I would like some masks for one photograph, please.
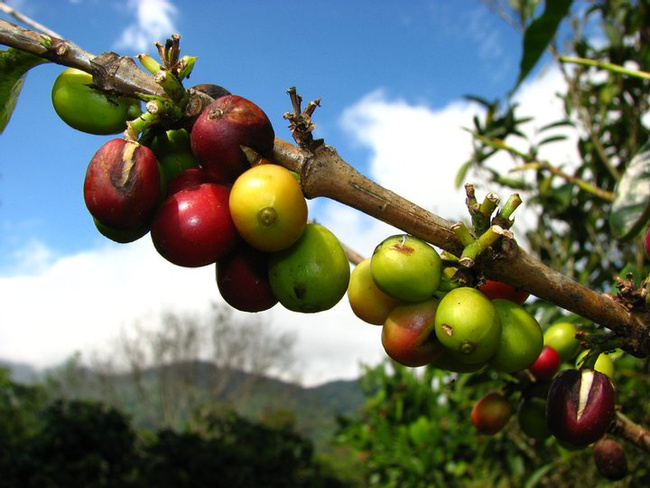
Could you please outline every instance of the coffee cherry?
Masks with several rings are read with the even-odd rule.
[[[544,344],[554,348],[563,361],[569,361],[574,358],[580,349],[580,343],[576,338],[577,329],[574,323],[564,321],[560,321],[549,326],[544,333]]]
[[[486,280],[484,283],[478,286],[479,291],[485,294],[490,300],[501,299],[505,299],[513,302],[522,305],[530,295],[528,292],[509,284],[493,280]]]
[[[501,339],[500,344],[496,352],[488,361],[490,365],[500,372],[514,373],[525,370],[529,366],[537,359],[543,347],[543,337],[542,330],[538,322],[526,309],[514,302],[506,299],[495,299],[491,301],[498,313],[501,324]]]
[[[301,237],[290,247],[281,251],[271,253],[269,261],[269,278],[272,290],[284,307],[295,312],[315,313],[327,310],[335,306],[344,296],[348,286],[350,274],[350,266],[344,248],[332,231],[317,223],[308,223]]]
[[[552,435],[562,442],[578,447],[583,447],[597,441],[604,435],[615,416],[615,394],[613,386],[609,378],[605,374],[587,369],[577,370],[564,370],[554,379],[548,392],[546,410],[547,425]]]
[[[620,443],[610,439],[601,439],[594,445],[594,461],[599,472],[607,479],[613,481],[617,481],[623,479],[628,473],[628,466],[625,452]]]
[[[439,303],[437,299],[433,298],[416,304],[404,304],[396,306],[388,315],[382,329],[382,344],[388,356],[400,364],[411,367],[423,366],[430,363],[443,352],[444,348],[435,336],[434,325],[435,314]]]
[[[269,309],[275,305],[278,301],[271,288],[268,275],[268,265],[269,257],[267,253],[263,252],[241,242],[237,245],[233,251],[219,261],[216,265],[216,282],[221,295],[228,304],[238,310],[248,312],[259,312]]]
[[[435,329],[436,335],[452,356],[458,360],[470,364],[476,364],[488,361],[496,352],[501,342],[501,324],[498,312],[490,300],[477,289],[469,287],[459,287],[448,292],[440,301],[435,319]]]
[[[650,228],[648,228],[645,238],[645,248],[646,254],[649,258],[650,256]]]
[[[535,397],[525,397],[520,403],[517,410],[517,419],[522,432],[532,439],[539,440],[543,440],[551,436],[546,421],[546,399]]]
[[[234,95],[227,95],[216,99],[204,108],[191,129],[191,145],[192,151],[202,167],[214,178],[221,182],[230,184],[250,166],[241,146],[250,147],[263,156],[272,150],[274,142],[274,131],[270,121],[262,109],[252,102],[242,97]]]
[[[371,258],[366,258],[354,267],[351,273],[347,294],[349,303],[352,310],[355,315],[362,320],[370,324],[377,325],[383,325],[385,322],[389,313],[401,302],[380,290],[372,278],[370,270],[370,262]]]
[[[280,165],[272,164],[259,164],[247,170],[237,178],[231,189],[229,204],[231,215],[240,236],[251,246],[266,252],[275,252],[287,248],[296,242],[303,232],[307,223],[308,207],[300,186],[293,173]]]
[[[514,409],[510,401],[497,391],[491,391],[474,404],[471,414],[471,420],[473,424],[479,432],[489,435],[494,435],[504,428],[514,413]]]
[[[92,219],[98,231],[105,237],[115,242],[123,244],[134,242],[148,233],[150,229],[148,224],[138,229],[126,230],[117,229],[106,225],[100,222],[95,218]]]
[[[58,116],[69,126],[80,131],[96,135],[103,135],[116,134],[125,130],[127,121],[141,115],[140,101],[122,97],[109,97],[107,93],[93,87],[93,79],[91,74],[75,68],[68,68],[59,74],[53,86],[51,95],[53,106]]]
[[[85,203],[91,215],[104,226],[122,231],[139,231],[149,225],[162,195],[160,169],[153,152],[147,147],[135,142],[122,139],[112,139],[101,146],[91,159],[86,172],[83,190]]]
[[[371,258],[370,268],[373,279],[378,287],[387,294],[399,300],[407,302],[418,302],[429,299],[438,288],[441,279],[442,267],[442,261],[436,250],[425,241],[410,235],[392,235],[380,243],[375,249]]]
[[[535,362],[528,368],[531,374],[539,381],[548,381],[552,379],[559,370],[561,363],[561,359],[556,350],[549,346],[544,346]]]
[[[214,183],[204,183],[172,194],[161,204],[154,218],[151,228],[151,237],[156,250],[167,260],[177,265],[187,267],[198,267],[216,263],[232,251],[238,239],[237,233],[228,208],[229,187]]]
[[[593,366],[593,369],[607,375],[612,381],[614,379],[615,367],[614,362],[611,356],[603,352],[599,354]],[[576,360],[576,367],[579,368],[583,367],[583,365],[585,358],[589,352],[589,350],[585,350],[579,354]]]
[[[184,129],[177,129],[175,130],[168,130],[156,135],[149,145],[156,157],[160,165],[166,181],[170,180],[186,169],[194,168],[198,168],[198,163],[191,151],[189,133]]]

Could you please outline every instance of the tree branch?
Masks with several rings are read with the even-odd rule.
[[[642,450],[650,452],[650,431],[632,421],[620,412],[617,412],[616,418],[609,430],[610,433],[626,440],[635,445]]]
[[[312,154],[277,138],[271,159],[300,174],[304,194],[307,198],[326,197],[337,201],[425,240],[438,247],[459,256],[464,247],[452,230],[452,223],[433,214],[386,189],[362,175],[342,159],[332,146],[323,145],[316,148]],[[529,292],[535,296],[593,321],[614,331],[627,338],[629,352],[638,356],[647,356],[650,351],[650,336],[645,318],[631,313],[627,309],[607,295],[600,294],[553,270],[528,254],[511,240],[503,240],[504,248],[494,259],[484,264],[486,277],[512,284]]]
[[[342,159],[333,147],[323,144],[307,150],[299,148],[277,137],[271,159],[300,174],[303,191],[307,198],[328,197],[425,240],[442,249],[459,256],[463,248],[452,229],[452,223],[427,211],[365,177]],[[650,336],[647,313],[632,313],[609,296],[600,294],[551,269],[519,248],[513,240],[504,239],[502,252],[497,253],[490,261],[480,263],[487,277],[515,285],[540,298],[595,322],[614,331],[627,339],[625,350],[637,356],[650,356]],[[161,96],[165,93],[155,82],[153,77],[140,70],[132,59],[111,53],[95,56],[66,41],[42,35],[0,20],[0,43],[31,53],[59,64],[76,67],[92,74],[99,88],[116,91],[126,95],[148,94]],[[196,97],[187,104],[197,113],[209,101],[209,97]]]
[[[138,68],[132,58],[109,52],[97,56],[84,50],[69,41],[25,29],[0,19],[0,44],[33,54],[49,61],[62,65],[76,68],[92,74],[94,84],[97,88],[110,92],[116,92],[127,96],[136,97],[143,95],[164,96],[164,92],[151,75]]]
[[[39,31],[51,37],[61,38],[61,36],[52,30],[28,17],[20,12],[19,12],[4,2],[0,2],[0,10],[17,19],[18,21],[23,23],[38,31]]]

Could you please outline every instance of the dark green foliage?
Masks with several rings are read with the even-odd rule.
[[[128,417],[116,409],[95,401],[79,400],[56,400],[48,403],[42,387],[26,387],[12,383],[5,373],[0,386],[0,486],[8,488],[93,487],[129,488],[170,487],[178,488],[189,487],[341,487],[348,486],[315,458],[312,442],[291,430],[290,422],[280,426],[272,427],[253,422],[229,410],[202,409],[188,430],[181,432],[168,429],[135,432]]]
[[[231,411],[223,414],[208,411],[201,420],[201,432],[178,433],[168,430],[160,431],[156,442],[145,448],[141,476],[147,486],[166,487],[232,487],[236,486],[257,487],[307,487],[344,486],[341,482],[323,472],[322,468],[313,461],[313,447],[310,442],[288,430],[271,428],[252,423]]]
[[[500,377],[489,371],[459,375],[431,368],[411,369],[391,362],[367,369],[361,383],[367,398],[361,420],[342,418],[338,441],[352,448],[363,465],[365,486],[386,488],[453,487],[499,487],[504,488],[530,486],[555,488],[582,486],[647,486],[650,482],[645,452],[630,445],[625,445],[632,474],[619,485],[612,485],[599,475],[594,464],[592,448],[571,450],[562,446],[552,438],[541,441],[530,440],[519,428],[517,418],[513,417],[503,431],[493,436],[482,435],[471,424],[470,417],[473,404],[490,390],[504,388],[510,391],[509,397],[516,405],[520,397],[516,390],[507,386]],[[617,391],[621,404],[626,405],[636,402],[637,406],[629,412],[647,424],[650,413],[646,401],[642,401],[633,391],[632,385],[646,377],[648,370],[638,363],[626,364],[628,369],[622,374],[634,377],[619,380],[625,385]],[[648,393],[647,385],[640,388],[640,396]]]
[[[28,71],[34,66],[48,62],[43,59],[28,53],[11,48],[8,48],[4,50],[0,50],[0,72],[3,76],[0,80],[0,133],[1,135],[10,119],[16,104]]]
[[[554,37],[559,25],[567,15],[572,4],[572,0],[554,0],[544,2],[544,11],[528,25],[524,33],[523,42],[523,54],[520,64],[520,73],[515,86],[515,89],[523,82],[538,63],[540,59],[547,49]]]
[[[43,401],[35,403],[21,402],[20,421],[30,417],[28,423],[31,427],[28,434],[2,438],[11,448],[0,452],[0,465],[2,469],[2,486],[13,487],[107,487],[125,486],[133,467],[135,452],[135,435],[126,417],[116,410],[94,402],[82,401],[65,402],[58,400],[48,404]],[[27,387],[17,398],[28,398],[35,394],[43,396],[38,387]]]
[[[521,486],[527,473],[534,469],[534,451],[519,448],[520,439],[513,439],[503,436],[489,437],[478,435],[470,421],[470,413],[474,402],[487,392],[489,385],[482,378],[465,375],[458,377],[433,368],[414,370],[391,362],[367,369],[361,382],[368,399],[360,420],[343,419],[338,441],[354,447],[363,463],[367,486],[388,487],[471,486],[472,482],[490,486]]]
[[[527,120],[518,115],[519,106],[509,98],[492,102],[483,101],[487,109],[484,119],[477,118],[472,131],[475,136],[473,157],[460,169],[463,175],[474,174],[484,180],[491,192],[518,190],[527,206],[534,211],[537,221],[528,223],[530,230],[526,235],[532,253],[550,266],[595,290],[608,291],[624,268],[637,270],[644,277],[648,271],[640,235],[650,218],[642,197],[618,196],[621,207],[632,201],[640,211],[638,216],[617,214],[614,199],[622,178],[630,164],[649,140],[650,132],[643,119],[650,108],[650,81],[618,72],[570,63],[558,63],[567,83],[567,91],[557,95],[564,105],[564,115],[555,123],[538,129],[539,134],[523,135],[522,124]],[[588,59],[598,63],[634,66],[647,71],[650,67],[650,53],[647,42],[650,23],[647,1],[609,0],[590,4],[588,8],[578,9],[563,33],[566,42],[554,41],[555,53]],[[539,158],[540,150],[571,133],[576,137],[578,159],[545,161]],[[513,165],[497,163],[493,156],[507,153]],[[524,31],[530,27],[530,15],[517,16]],[[645,189],[640,185],[625,186],[632,191]],[[522,9],[536,2],[522,1]],[[631,178],[645,185],[646,178]],[[527,149],[512,150],[513,145],[523,146]],[[521,171],[510,172],[517,166]],[[556,316],[561,312],[554,307]]]

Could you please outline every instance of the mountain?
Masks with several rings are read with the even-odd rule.
[[[12,379],[17,382],[32,383],[45,379],[54,396],[85,399],[96,399],[116,407],[128,414],[136,427],[155,428],[166,426],[183,429],[198,407],[231,409],[252,420],[291,425],[297,433],[312,440],[317,451],[326,453],[330,448],[329,443],[338,426],[336,418],[342,415],[357,417],[364,402],[364,397],[357,380],[338,380],[314,387],[306,387],[273,378],[256,376],[239,370],[220,370],[209,362],[193,361],[150,368],[134,373],[103,373],[69,362],[59,368],[46,371],[40,371],[27,365],[3,361],[0,366],[12,369]]]
[[[13,362],[0,359],[0,368],[10,370],[11,374],[10,376],[11,380],[18,383],[29,384],[37,380],[39,376],[39,371],[30,365],[25,363]]]

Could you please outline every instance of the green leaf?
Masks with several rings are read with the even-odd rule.
[[[631,161],[617,185],[615,197],[609,218],[609,223],[614,237],[623,240],[627,240],[635,236],[644,229],[650,219],[650,143],[646,143]]]
[[[548,463],[543,465],[534,471],[531,475],[527,480],[524,488],[534,488],[544,477],[551,469],[555,468],[555,463]]]
[[[575,125],[572,121],[564,119],[562,120],[556,121],[543,126],[538,130],[541,132],[552,129],[559,128],[574,127]]]
[[[540,146],[551,143],[561,141],[563,141],[567,139],[567,135],[554,135],[556,136],[551,136],[546,138],[542,140],[538,143],[538,146]]]
[[[469,170],[473,164],[473,160],[470,159],[461,165],[457,173],[455,180],[455,187],[460,188],[465,182],[465,178]]]
[[[0,134],[3,132],[10,119],[17,102],[18,97],[21,91],[28,70],[37,65],[47,62],[47,61],[34,55],[14,49],[10,48],[0,51]]]
[[[520,62],[520,72],[515,86],[512,91],[514,92],[536,65],[552,40],[563,18],[567,16],[573,0],[547,0],[542,14],[529,24],[524,34],[522,58]]]

